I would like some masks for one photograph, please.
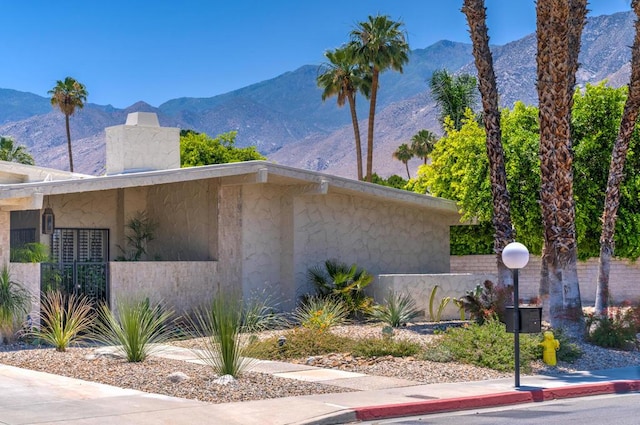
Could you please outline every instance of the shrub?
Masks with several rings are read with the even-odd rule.
[[[307,276],[309,282],[314,285],[320,295],[324,297],[330,296],[339,298],[344,304],[350,315],[357,316],[363,313],[369,313],[372,303],[372,297],[367,297],[364,293],[364,288],[372,282],[373,276],[369,274],[364,270],[359,268],[354,264],[350,266],[333,259],[325,260],[324,267],[315,267],[308,269]]]
[[[251,344],[247,348],[253,357],[264,359],[284,360],[295,358],[302,358],[310,356],[326,354],[336,352],[344,352],[349,351],[353,345],[353,341],[349,338],[336,335],[330,332],[323,332],[319,333],[313,329],[303,328],[297,328],[284,332],[281,336],[276,336],[260,341],[256,341]]]
[[[581,357],[583,353],[579,346],[568,337],[560,328],[556,330],[552,330],[556,339],[559,341],[560,345],[559,349],[556,353],[557,360],[572,363],[576,360]]]
[[[54,291],[46,292],[41,299],[41,308],[40,319],[41,327],[31,332],[32,335],[54,346],[57,351],[64,352],[70,344],[88,339],[87,332],[90,328],[93,322],[93,310],[91,300],[85,296],[73,294],[65,295],[56,290]]]
[[[461,327],[448,328],[440,342],[441,349],[449,352],[454,360],[482,367],[486,367],[500,371],[510,371],[514,369],[514,357],[513,334],[507,333],[504,325],[494,317],[487,320],[482,325],[475,323]],[[540,338],[521,334],[520,345],[521,368],[526,372],[530,371],[530,365],[531,361],[541,356],[541,348],[538,344]]]
[[[217,375],[230,375],[234,377],[238,376],[251,365],[252,359],[245,357],[246,347],[242,345],[241,337],[243,309],[240,297],[221,293],[214,298],[209,306],[196,312],[194,327],[205,337],[202,349],[195,351],[196,355],[206,364],[212,368]]]
[[[10,262],[27,263],[34,263],[47,262],[49,257],[47,245],[36,242],[31,243],[25,243],[20,247],[10,249]]]
[[[392,327],[398,327],[407,323],[419,316],[421,312],[417,309],[415,300],[408,294],[398,293],[394,291],[390,291],[384,301],[382,305],[377,305],[372,308],[371,315],[374,319],[378,320]]]
[[[294,320],[298,322],[303,327],[320,333],[329,329],[334,326],[342,324],[345,322],[348,312],[341,300],[331,297],[312,297],[308,298],[294,311],[293,316]]]
[[[16,330],[27,315],[31,300],[31,295],[21,284],[13,280],[10,273],[9,268],[5,265],[0,272],[0,333],[4,342],[8,342],[13,336]]]
[[[419,353],[422,350],[420,344],[406,340],[396,340],[392,338],[367,338],[356,341],[351,349],[351,353],[356,356],[367,357],[380,357],[385,356],[402,357],[413,356]]]
[[[603,317],[598,317],[594,315],[587,316],[586,325],[589,330],[587,340],[592,343],[601,347],[621,349],[626,348],[636,339],[636,334],[637,330],[633,324],[631,313],[633,314],[632,310],[617,308],[611,308],[608,315]]]
[[[502,320],[504,319],[505,306],[512,296],[512,287],[496,287],[491,281],[487,280],[482,284],[477,285],[475,289],[466,293],[460,300],[466,312],[470,314],[479,324],[483,324],[488,319],[496,315]]]
[[[286,319],[282,314],[278,313],[270,296],[263,294],[263,296],[253,296],[244,306],[242,317],[242,331],[249,333],[259,332],[270,329],[276,329],[286,327],[288,323]]]
[[[98,341],[110,345],[114,345],[119,353],[125,356],[128,362],[140,362],[145,360],[147,356],[160,349],[159,345],[171,339],[173,330],[168,324],[174,313],[170,310],[165,310],[160,303],[152,305],[147,298],[143,301],[134,299],[132,300],[121,300],[117,302],[117,312],[112,311],[105,303],[100,305],[98,311],[99,318],[94,337]]]

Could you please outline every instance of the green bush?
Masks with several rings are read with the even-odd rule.
[[[0,333],[4,342],[7,342],[14,337],[15,331],[20,325],[28,313],[31,300],[31,294],[19,283],[13,280],[10,273],[9,268],[5,265],[0,272]]]
[[[396,340],[392,338],[382,338],[368,338],[355,341],[355,342],[351,350],[352,355],[363,357],[378,357],[387,356],[400,357],[415,356],[422,350],[420,344],[406,340]]]
[[[101,304],[98,310],[99,319],[93,337],[98,341],[106,344],[115,346],[117,351],[125,356],[129,362],[140,362],[145,360],[147,356],[160,349],[161,344],[171,339],[173,335],[173,327],[169,325],[174,312],[170,310],[165,310],[160,302],[152,305],[147,298],[143,301],[134,299],[130,300],[121,300],[117,302],[117,309],[115,313],[105,304]]]
[[[52,291],[44,294],[41,300],[41,306],[40,319],[41,327],[31,332],[32,335],[54,346],[57,351],[64,352],[71,343],[84,341],[88,339],[87,332],[93,324],[93,310],[91,300],[83,295],[77,295],[73,294],[65,295],[58,291]]]
[[[384,323],[392,327],[399,327],[409,322],[420,315],[421,311],[417,309],[415,300],[408,294],[398,293],[394,291],[390,291],[384,301],[382,305],[377,305],[372,308],[371,317]]]
[[[500,371],[514,371],[514,353],[513,334],[506,332],[504,324],[500,322],[495,317],[487,320],[482,325],[475,323],[462,327],[448,328],[439,342],[440,350],[446,350],[451,354],[451,358],[457,361]],[[525,334],[520,336],[520,350],[521,368],[525,373],[531,370],[530,363],[541,356],[542,350],[539,345],[539,337]]]
[[[271,329],[277,329],[287,327],[288,323],[286,319],[282,314],[277,312],[275,305],[270,295],[265,294],[252,297],[244,306],[242,316],[242,331],[248,333],[253,333]]]
[[[626,348],[635,341],[637,330],[633,325],[628,314],[621,309],[617,308],[611,310],[610,315],[603,317],[597,317],[593,315],[588,316],[586,321],[587,329],[589,329],[587,340],[595,345],[607,348],[612,348],[621,349]]]
[[[556,353],[557,360],[572,363],[576,360],[581,357],[583,353],[579,346],[563,333],[561,329],[556,330],[552,330],[554,334],[555,339],[559,341],[560,345],[559,349]]]
[[[26,243],[17,248],[11,248],[10,253],[10,262],[27,263],[36,263],[47,262],[49,257],[47,245],[36,242],[31,243]]]
[[[260,341],[256,341],[250,344],[247,348],[248,352],[254,357],[262,359],[283,360],[297,358],[304,358],[309,356],[320,355],[338,352],[346,352],[350,351],[354,341],[349,338],[336,335],[330,332],[318,332],[312,329],[304,328],[296,328],[285,332],[281,335]]]
[[[341,300],[328,296],[309,297],[293,312],[293,318],[303,327],[321,333],[331,328],[331,327],[345,323],[348,312]]]

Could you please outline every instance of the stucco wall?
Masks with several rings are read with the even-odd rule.
[[[211,179],[153,186],[148,189],[148,208],[149,216],[157,222],[156,239],[149,244],[149,252],[156,255],[163,261],[205,261],[212,260],[213,256],[211,244],[216,239],[217,227],[217,215],[216,211],[217,199],[217,186]]]
[[[331,257],[350,264],[355,263],[372,274],[413,273],[449,273],[449,224],[444,217],[429,213],[422,209],[392,203],[375,201],[342,194],[300,196],[294,199],[294,238],[295,276],[299,296],[312,290],[307,286],[305,277],[308,268],[320,264]]]
[[[625,301],[640,301],[640,263],[626,260],[612,260],[610,275],[610,293],[614,303],[619,303]],[[457,273],[484,273],[496,275],[495,255],[479,255],[477,256],[451,256],[451,271]],[[597,279],[598,259],[594,258],[585,261],[578,262],[578,273],[581,297],[583,305],[593,305],[595,301],[595,295]],[[526,301],[531,298],[537,297],[539,285],[540,257],[531,256],[528,265],[520,271],[519,280],[520,298]]]
[[[217,262],[210,261],[194,262],[169,262],[156,261],[152,262],[110,262],[110,302],[112,307],[117,306],[117,299],[137,297],[143,299],[147,297],[154,302],[162,301],[168,306],[174,309],[177,314],[188,312],[209,302],[213,296],[220,288],[220,281],[217,272]]]
[[[440,302],[444,297],[459,298],[465,295],[467,291],[474,289],[477,285],[492,277],[491,275],[452,274],[415,274],[411,275],[400,274],[396,275],[378,275],[372,284],[367,287],[367,292],[377,303],[382,304],[391,291],[400,294],[409,294],[416,303],[417,308],[422,311],[422,318],[430,319],[429,308],[429,301],[433,287],[438,286],[433,306],[435,315]],[[451,300],[443,312],[441,319],[446,320],[455,320],[460,318],[459,310]]]
[[[21,284],[29,291],[32,296],[32,301],[30,310],[30,314],[34,324],[39,323],[38,316],[40,308],[40,263],[11,263],[10,268],[11,277],[17,282]]]

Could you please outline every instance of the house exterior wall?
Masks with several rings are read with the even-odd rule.
[[[10,273],[13,280],[21,284],[24,288],[28,290],[32,297],[29,312],[30,315],[34,324],[39,323],[38,314],[40,310],[40,263],[11,263],[10,268]]]
[[[10,260],[10,211],[0,211],[0,260],[1,264],[8,264]]]
[[[611,263],[610,276],[610,294],[614,303],[620,303],[626,300],[636,302],[640,300],[640,263],[627,260],[615,259]],[[457,273],[482,273],[492,275],[495,282],[496,270],[495,255],[474,255],[472,256],[451,256],[451,271]],[[580,286],[580,292],[583,305],[587,306],[595,304],[598,264],[598,258],[593,258],[586,261],[578,261],[578,275]],[[531,256],[529,262],[525,268],[520,271],[519,280],[519,292],[522,300],[527,301],[538,296],[541,259],[536,256]]]
[[[242,242],[243,238],[242,195],[243,190],[241,186],[222,186],[219,191],[218,208],[219,219],[218,222],[218,259],[220,266],[219,270],[221,282],[226,287],[241,291],[242,285],[242,269],[244,256]]]

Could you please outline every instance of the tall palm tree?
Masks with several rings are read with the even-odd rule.
[[[354,47],[349,45],[342,48],[325,52],[328,62],[322,65],[317,80],[317,85],[323,89],[322,97],[323,101],[332,96],[336,96],[338,106],[342,108],[347,100],[349,105],[354,132],[356,152],[358,181],[363,179],[362,157],[361,138],[356,108],[356,95],[359,90],[367,98],[371,84],[371,77],[369,72],[356,62]]]
[[[500,116],[497,85],[489,43],[488,31],[486,23],[486,9],[484,5],[484,0],[465,0],[462,9],[467,19],[473,46],[473,53],[478,74],[483,110],[483,117],[486,135],[486,148],[489,161],[489,174],[491,185],[493,206],[492,217],[494,232],[494,251],[496,256],[499,284],[507,284],[512,282],[511,273],[502,260],[502,252],[505,246],[514,239],[510,214],[510,199],[507,187],[504,154],[501,137]]]
[[[405,25],[399,21],[393,21],[387,16],[378,15],[374,17],[369,16],[367,21],[359,23],[351,32],[352,43],[360,63],[371,70],[371,81],[370,104],[368,122],[367,145],[366,180],[371,182],[373,173],[373,143],[376,103],[379,84],[379,74],[385,70],[390,69],[402,72],[404,64],[408,62],[409,47],[405,35],[405,31],[401,28]]]
[[[88,93],[84,85],[80,83],[71,77],[66,77],[64,81],[58,80],[55,87],[47,92],[51,97],[51,105],[59,108],[61,112],[65,115],[66,132],[67,136],[70,171],[74,171],[72,154],[70,130],[69,121],[69,117],[74,114],[76,108],[82,109],[87,98]]]
[[[445,69],[435,70],[429,81],[431,96],[440,109],[439,120],[444,129],[444,121],[447,116],[453,120],[455,129],[459,130],[462,127],[466,109],[469,108],[473,109],[476,103],[477,97],[477,82],[475,77],[469,74],[452,75]],[[466,5],[463,10],[470,10]]]
[[[630,81],[628,87],[628,93],[618,134],[614,144],[610,163],[609,174],[602,217],[602,230],[600,240],[600,252],[596,292],[595,313],[600,316],[606,315],[608,307],[610,262],[614,252],[614,238],[616,218],[620,200],[620,188],[624,175],[624,167],[629,144],[640,110],[640,0],[633,0],[631,4],[636,14],[635,28],[636,32],[632,52]]]
[[[34,165],[35,163],[33,158],[26,150],[25,146],[19,145],[15,145],[13,139],[6,137],[0,137],[0,160],[30,165]]]
[[[398,147],[396,151],[393,152],[392,157],[400,161],[405,165],[407,173],[409,179],[411,179],[408,165],[408,161],[413,158],[414,154],[411,148],[405,143],[403,143]]]
[[[411,149],[414,155],[419,158],[423,159],[424,164],[426,165],[429,156],[433,150],[438,139],[437,136],[428,130],[423,129],[419,131],[411,138]]]
[[[536,4],[537,22],[537,85],[539,101],[541,181],[540,199],[544,229],[544,243],[541,273],[541,294],[543,301],[547,298],[550,324],[555,328],[562,328],[574,337],[582,338],[583,319],[577,271],[577,252],[572,165],[573,159],[570,126],[570,122],[581,35],[586,20],[587,0],[538,0]]]

